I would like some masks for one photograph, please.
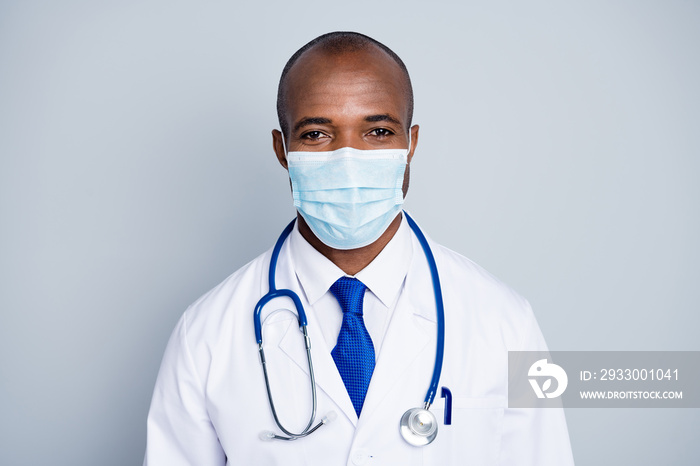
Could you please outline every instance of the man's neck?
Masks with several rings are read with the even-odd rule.
[[[300,234],[317,250],[347,274],[353,276],[358,273],[374,260],[374,259],[390,241],[398,230],[401,222],[401,213],[399,213],[386,230],[377,240],[369,245],[360,248],[348,250],[342,250],[331,248],[320,241],[313,233],[300,214],[297,215],[298,227]]]

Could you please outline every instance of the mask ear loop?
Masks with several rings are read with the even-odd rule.
[[[412,137],[411,139],[412,134],[411,127],[409,127],[408,130],[408,145],[407,152],[406,156],[408,161],[408,155],[409,155],[411,151],[411,147]]]
[[[285,142],[285,136],[283,132],[283,131],[280,130],[283,149],[285,155],[285,159],[287,159],[288,154]]]

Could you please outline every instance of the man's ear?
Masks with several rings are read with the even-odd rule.
[[[280,164],[286,169],[288,169],[286,156],[284,147],[283,138],[284,137],[280,131],[276,129],[272,130],[273,149]]]
[[[414,153],[417,146],[419,135],[419,125],[414,125],[410,128],[411,136],[411,147],[409,148],[409,152],[407,157],[409,165]]]

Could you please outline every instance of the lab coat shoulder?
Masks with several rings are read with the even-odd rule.
[[[213,288],[192,303],[185,311],[188,327],[192,331],[206,332],[211,327],[215,330],[228,313],[236,313],[241,299],[247,300],[258,299],[261,288],[261,278],[267,274],[271,250],[268,250],[234,272]]]
[[[451,315],[452,319],[464,319],[484,332],[493,333],[495,338],[489,340],[501,344],[506,351],[527,350],[546,350],[546,345],[529,302],[513,289],[470,259],[441,245],[434,245],[441,275],[450,277],[444,291],[445,297],[455,304],[456,313],[461,315]]]
[[[148,417],[147,447],[144,466],[172,466],[202,464],[222,466],[226,463],[225,451],[229,450],[231,441],[237,436],[221,436],[223,419],[228,415],[220,399],[243,399],[247,394],[237,396],[237,387],[247,388],[248,384],[235,386],[235,382],[243,377],[251,361],[257,363],[257,347],[252,330],[252,310],[261,293],[261,286],[267,286],[266,278],[271,249],[239,269],[193,303],[183,313],[170,338],[163,357]],[[231,351],[233,343],[239,351]],[[221,377],[233,373],[232,377]]]
[[[182,317],[186,341],[195,364],[203,381],[208,378],[207,370],[211,368],[211,361],[224,347],[228,348],[232,341],[238,343],[246,342],[249,348],[255,348],[252,327],[252,310],[260,296],[266,292],[262,288],[267,285],[267,280],[263,280],[267,275],[271,250],[269,250],[242,267],[228,277],[189,306]]]

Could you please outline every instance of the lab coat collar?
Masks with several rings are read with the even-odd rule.
[[[290,237],[290,250],[292,258],[292,266],[297,276],[309,304],[313,306],[328,290],[332,284],[341,277],[345,275],[343,271],[313,247],[301,234],[298,229],[298,221],[296,221]]]
[[[361,271],[355,277],[364,283],[368,288],[385,306],[390,307],[398,294],[408,271],[413,255],[413,246],[410,229],[406,221],[402,218],[399,228],[394,236],[375,259]],[[294,229],[290,236],[290,246],[295,271],[309,303],[313,306],[329,289],[339,278],[345,275],[343,271],[309,244],[298,231],[298,224],[295,223]]]
[[[433,278],[430,272],[430,266],[419,240],[415,234],[411,234],[409,239],[412,244],[412,250],[417,252],[412,255],[412,260],[408,267],[412,280],[406,280],[405,286],[412,291],[412,299],[411,303],[414,314],[421,317],[430,322],[437,323],[437,313],[435,295],[435,290],[433,286]],[[430,246],[432,254],[439,263],[439,250],[429,237],[423,232]],[[443,271],[437,263],[438,275],[438,279],[446,280],[442,275]],[[408,231],[411,228],[407,226]],[[421,277],[419,280],[415,277]]]

